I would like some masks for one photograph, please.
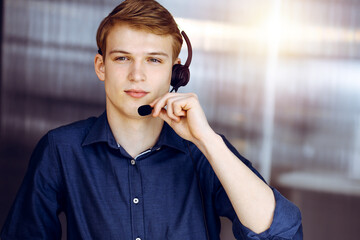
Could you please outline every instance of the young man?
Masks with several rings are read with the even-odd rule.
[[[95,71],[99,79],[104,82],[106,94],[106,111],[98,118],[92,118],[53,130],[41,139],[32,156],[26,176],[1,234],[1,239],[61,239],[61,227],[57,216],[62,211],[66,213],[68,239],[149,239],[153,240],[219,239],[220,225],[219,216],[227,216],[233,223],[233,232],[237,239],[302,239],[301,217],[298,208],[265,183],[255,169],[225,139],[214,132],[209,125],[196,95],[192,93],[168,93],[173,65],[181,62],[178,58],[182,43],[182,37],[172,16],[167,10],[153,0],[127,0],[118,6],[102,22],[98,30],[97,39],[100,54],[95,55]],[[139,116],[138,108],[149,103],[153,109],[151,116]]]

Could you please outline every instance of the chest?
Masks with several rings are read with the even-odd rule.
[[[75,155],[74,159],[66,159],[62,161],[65,188],[67,192],[66,196],[67,208],[74,217],[69,221],[74,221],[77,225],[86,226],[90,235],[81,237],[91,237],[107,229],[108,239],[117,238],[126,236],[126,239],[141,237],[149,239],[183,239],[192,238],[198,234],[200,240],[204,235],[204,228],[202,204],[199,188],[192,160],[184,153],[179,151],[170,151],[166,148],[158,151],[149,152],[134,159],[122,157],[120,153],[96,151]]]

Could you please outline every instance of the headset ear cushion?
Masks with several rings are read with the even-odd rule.
[[[188,81],[189,83],[190,76],[190,72],[188,67],[180,64],[175,64],[172,69],[171,86],[174,87],[174,88],[176,92],[179,87],[187,85]]]

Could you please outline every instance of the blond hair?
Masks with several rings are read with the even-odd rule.
[[[171,35],[173,39],[173,60],[175,61],[180,52],[183,40],[178,27],[171,13],[160,4],[154,0],[126,0],[116,7],[113,10],[108,16],[103,19],[98,28],[96,37],[97,45],[103,56],[104,60],[106,55],[106,40],[111,29],[118,24],[125,24],[132,28],[149,32],[158,35]]]

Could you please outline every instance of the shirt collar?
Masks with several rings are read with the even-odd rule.
[[[107,142],[110,147],[115,148],[119,148],[116,141],[110,128],[107,118],[106,111],[101,115],[99,116],[91,127],[84,140],[82,146],[88,145],[101,142]],[[172,128],[164,121],[164,125],[160,134],[159,138],[157,142],[153,148],[157,149],[161,147],[166,146],[185,152],[187,151],[186,149],[185,140],[178,136]]]
[[[164,125],[160,134],[158,141],[155,145],[154,148],[158,148],[164,146],[166,146],[174,148],[183,152],[186,153],[187,149],[186,150],[186,145],[185,140],[178,135],[177,134],[165,121],[164,124]]]
[[[106,142],[113,148],[118,148],[116,141],[113,135],[109,125],[107,119],[106,111],[98,117],[90,128],[90,129],[85,138],[82,144],[82,146],[90,145],[90,144],[102,142]]]

